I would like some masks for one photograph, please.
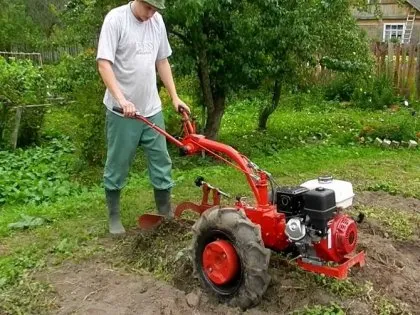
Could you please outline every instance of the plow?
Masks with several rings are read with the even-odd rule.
[[[351,268],[357,265],[361,266],[365,265],[365,253],[357,250],[358,234],[357,223],[363,219],[363,214],[356,219],[345,213],[345,209],[351,207],[354,195],[351,182],[334,179],[330,176],[323,176],[292,187],[278,185],[271,174],[261,168],[231,146],[207,138],[203,135],[197,134],[195,125],[189,114],[182,110],[183,135],[177,139],[145,118],[137,114],[132,118],[143,122],[164,136],[170,142],[178,147],[181,155],[188,156],[205,153],[226,163],[244,175],[253,196],[253,202],[248,202],[244,196],[237,196],[232,206],[222,206],[221,199],[230,195],[211,185],[202,176],[196,179],[195,184],[203,190],[201,204],[188,201],[179,204],[174,211],[175,220],[180,219],[184,212],[189,211],[199,214],[198,220],[193,224],[192,259],[195,276],[199,279],[203,287],[224,302],[244,309],[254,306],[260,302],[270,282],[269,267],[271,251],[288,253],[299,268],[311,272],[338,279],[346,279]],[[158,227],[166,218],[156,214],[144,214],[138,218],[138,224],[141,229],[148,230]],[[123,113],[121,108],[113,108],[115,112]]]

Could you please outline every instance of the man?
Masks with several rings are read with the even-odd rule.
[[[107,88],[104,99],[107,110],[106,116],[107,152],[107,158],[104,173],[105,194],[109,213],[109,230],[111,234],[124,234],[125,230],[120,219],[120,193],[125,184],[128,173],[138,145],[143,145],[148,161],[148,171],[154,190],[154,195],[158,213],[165,216],[171,217],[170,197],[172,185],[171,172],[172,163],[167,150],[165,138],[142,122],[128,118],[134,116],[136,112],[146,117],[158,126],[164,129],[164,122],[161,105],[156,82],[156,69],[171,98],[176,111],[182,108],[189,112],[189,108],[177,95],[168,58],[172,52],[167,36],[166,28],[161,15],[156,11],[165,9],[164,0],[136,0],[110,11],[105,18],[99,40],[97,56],[98,70]],[[120,106],[123,110],[123,116],[112,111],[112,106]]]

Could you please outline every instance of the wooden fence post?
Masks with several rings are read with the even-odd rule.
[[[20,126],[21,119],[23,108],[24,107],[17,107],[16,109],[15,120],[15,124],[11,139],[11,141],[12,149],[15,150],[17,146],[18,139]]]
[[[414,45],[410,45],[409,54],[408,68],[407,75],[407,88],[405,92],[405,97],[410,98],[412,94],[415,87],[415,60],[415,47]]]
[[[417,48],[417,58],[416,63],[417,61],[416,68],[416,95],[419,100],[420,98],[420,44],[418,44],[416,48]]]
[[[393,82],[395,90],[398,90],[399,83],[400,77],[400,71],[401,53],[401,45],[399,44],[396,45],[396,50],[395,54],[396,58],[394,72],[394,80]]]
[[[393,81],[394,69],[394,59],[393,61],[394,55],[394,44],[392,43],[388,43],[388,59],[386,64],[387,68],[386,76],[389,80]]]

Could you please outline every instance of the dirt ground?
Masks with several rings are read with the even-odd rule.
[[[367,265],[363,268],[353,270],[349,281],[341,286],[335,282],[329,282],[299,270],[282,256],[276,254],[272,255],[270,272],[272,280],[261,304],[245,312],[220,304],[212,297],[202,292],[196,280],[192,279],[191,266],[178,264],[178,258],[173,258],[182,246],[178,247],[173,251],[165,243],[187,244],[188,238],[188,226],[164,235],[158,234],[152,240],[130,235],[118,251],[119,261],[126,260],[126,264],[116,264],[113,258],[103,259],[99,258],[78,264],[69,263],[49,271],[41,277],[55,288],[57,308],[53,314],[233,314],[287,314],[303,309],[308,305],[338,305],[349,314],[420,314],[420,249],[419,234],[411,241],[395,241],[388,237],[386,229],[376,222],[368,219],[360,225],[359,248],[367,251]],[[389,208],[400,211],[420,212],[420,200],[393,196],[383,193],[363,192],[357,196],[356,207],[364,205]],[[145,261],[137,261],[135,255],[150,255],[151,265],[158,265],[162,255],[168,257],[168,261],[160,263],[173,273],[173,277],[167,282],[152,277],[151,273],[139,272],[150,267]],[[354,292],[355,288],[364,288],[359,292]],[[124,256],[126,252],[132,253]]]

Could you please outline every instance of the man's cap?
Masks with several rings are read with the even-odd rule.
[[[141,0],[146,3],[147,3],[160,10],[166,9],[165,8],[165,0]]]

